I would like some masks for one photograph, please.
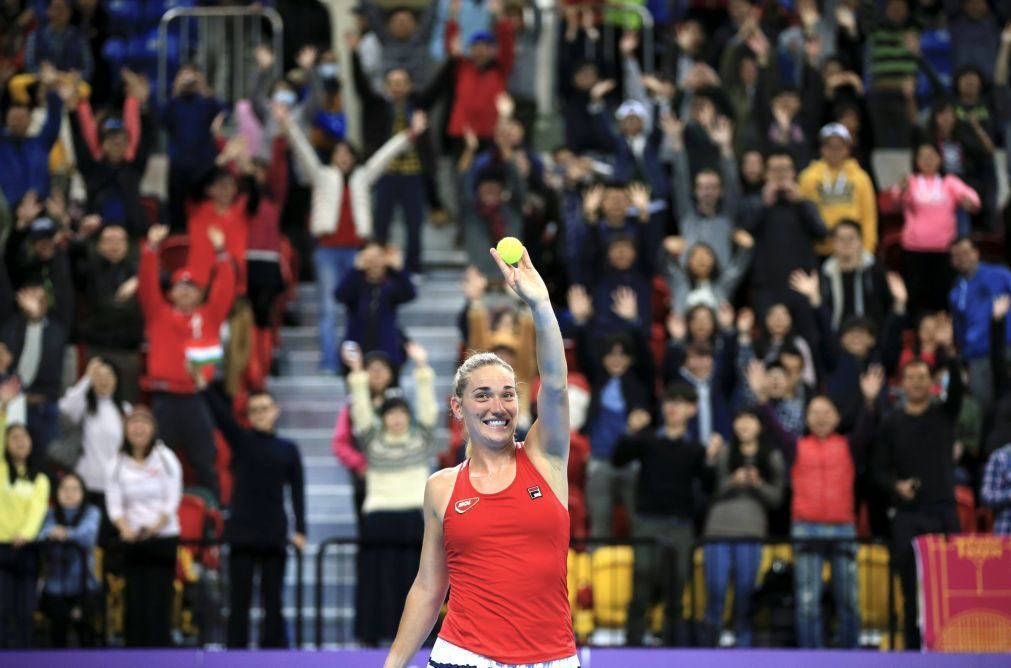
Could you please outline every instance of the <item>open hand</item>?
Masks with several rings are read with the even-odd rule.
[[[522,257],[515,267],[505,263],[499,255],[496,249],[492,248],[488,250],[495,260],[508,286],[532,309],[545,305],[550,305],[548,290],[541,276],[533,265],[526,248],[523,249]]]
[[[612,294],[612,311],[621,318],[632,323],[638,319],[638,299],[635,291],[625,285],[616,289]]]
[[[814,306],[820,305],[820,282],[817,270],[809,273],[799,270],[790,273],[789,282],[790,288],[808,298],[809,302]]]
[[[992,307],[992,316],[995,321],[1003,320],[1011,309],[1011,295],[1007,294],[1003,294],[993,300]]]
[[[19,394],[21,390],[21,383],[18,377],[13,375],[0,382],[0,406],[5,406]]]
[[[687,332],[685,321],[676,311],[672,310],[668,315],[665,323],[668,334],[673,341],[679,341],[683,340]]]
[[[480,301],[483,297],[487,288],[488,282],[487,277],[479,270],[475,266],[471,265],[465,270],[461,279],[461,286],[465,296],[469,302]]]
[[[860,385],[861,391],[865,399],[869,403],[873,403],[880,394],[885,381],[885,375],[881,365],[874,364],[869,367],[865,373],[860,376]]]
[[[577,284],[571,286],[568,291],[568,304],[570,312],[577,323],[582,324],[589,320],[593,314],[592,302],[588,294],[583,286]]]
[[[414,341],[407,341],[405,344],[405,351],[408,357],[418,368],[422,368],[428,366],[428,354],[426,349],[420,344]]]

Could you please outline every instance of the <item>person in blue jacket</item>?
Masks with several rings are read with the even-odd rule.
[[[62,102],[58,94],[51,89],[46,95],[47,110],[45,124],[36,136],[28,136],[31,119],[31,107],[27,104],[10,100],[4,112],[5,124],[0,136],[0,187],[11,208],[15,209],[29,191],[33,191],[43,201],[49,194],[50,179],[49,172],[49,154],[58,136],[61,120]]]
[[[993,299],[1011,293],[1011,271],[1007,267],[981,262],[978,249],[970,237],[958,237],[950,246],[951,261],[958,277],[949,295],[949,300],[956,343],[968,365],[970,389],[986,415],[990,414],[994,401],[993,374],[990,359],[990,324]],[[1005,346],[1011,345],[1011,332],[1005,315]]]
[[[72,624],[76,632],[80,647],[95,646],[94,619],[94,596],[100,586],[94,575],[94,552],[101,522],[101,509],[84,502],[86,491],[83,479],[71,471],[61,479],[57,492],[57,504],[48,512],[38,539],[46,541],[44,549],[47,576],[45,580],[41,608],[51,623],[51,646],[61,648],[68,647],[68,632]]]

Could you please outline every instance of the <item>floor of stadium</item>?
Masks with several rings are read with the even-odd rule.
[[[895,653],[863,651],[715,650],[597,649],[583,648],[580,652],[581,668],[664,668],[674,666],[704,666],[708,668],[739,668],[743,659],[750,668],[779,668],[792,665],[804,666],[815,665],[821,668],[1005,668],[1008,664],[1008,655]],[[275,668],[279,665],[303,668],[379,668],[383,663],[385,652],[379,650],[357,651],[244,651],[214,652],[187,650],[143,651],[115,651],[13,652],[3,654],[0,663],[7,668],[44,668],[67,665],[77,668],[134,668],[140,665],[151,668]],[[422,652],[409,668],[425,668],[428,653]]]

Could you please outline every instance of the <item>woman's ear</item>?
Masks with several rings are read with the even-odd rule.
[[[458,421],[462,421],[463,417],[462,412],[462,404],[459,398],[455,396],[451,396],[449,401],[450,411],[452,418]]]

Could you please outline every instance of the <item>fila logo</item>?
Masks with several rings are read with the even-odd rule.
[[[457,513],[462,514],[474,507],[479,502],[479,497],[473,497],[471,498],[463,499],[455,503],[454,507]]]
[[[540,498],[543,496],[539,486],[535,486],[529,487],[527,491],[529,495],[532,500]]]

